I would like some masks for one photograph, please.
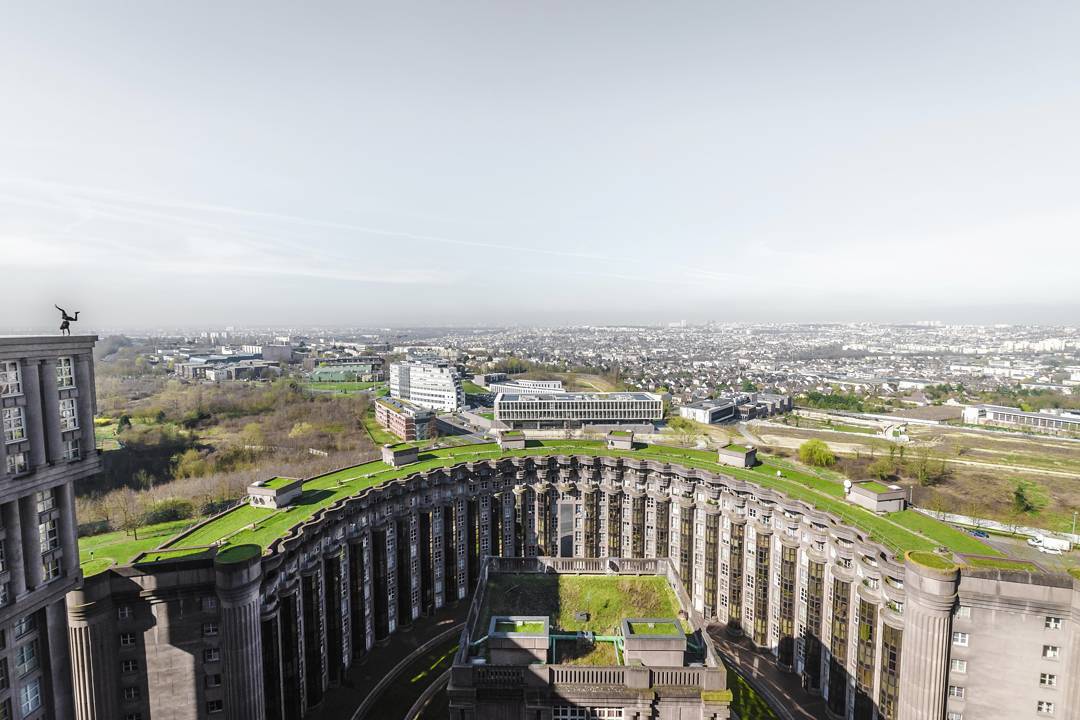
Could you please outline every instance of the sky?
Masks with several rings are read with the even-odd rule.
[[[1080,307],[1080,3],[1060,2],[472,2],[104,2],[6,4],[0,40],[0,327],[50,326],[58,320],[53,304],[83,313],[80,327],[509,324],[642,323],[673,321],[908,321],[1076,323]]]

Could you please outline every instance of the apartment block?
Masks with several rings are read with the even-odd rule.
[[[64,597],[81,582],[74,508],[74,483],[100,471],[94,433],[95,396],[92,351],[96,336],[53,336],[49,337],[0,337],[0,413],[4,432],[0,446],[0,718],[67,718],[74,715],[69,641]]]

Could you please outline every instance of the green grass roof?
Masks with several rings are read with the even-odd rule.
[[[659,622],[652,622],[635,621],[626,623],[631,635],[679,635],[683,634],[682,629],[676,625],[675,621]]]
[[[296,526],[308,520],[319,510],[371,487],[416,473],[466,462],[511,457],[562,455],[582,455],[655,460],[704,470],[745,480],[780,492],[828,512],[857,527],[898,554],[911,550],[931,551],[938,546],[977,540],[932,518],[918,519],[917,524],[878,516],[844,500],[842,483],[798,470],[781,461],[766,462],[751,469],[735,468],[718,464],[714,451],[655,445],[641,445],[632,450],[608,449],[602,441],[576,440],[529,440],[524,450],[501,450],[495,442],[421,450],[417,462],[395,468],[377,460],[313,478],[304,482],[302,495],[286,508],[278,509],[241,505],[200,525],[189,535],[164,544],[174,559],[187,549],[190,556],[205,553],[206,546],[217,544],[219,552],[232,546],[251,544],[265,548]],[[156,536],[153,541],[136,543],[138,551],[150,551],[168,538]],[[119,565],[129,561],[138,553],[128,553],[126,549],[110,554]],[[959,552],[988,555],[995,552],[979,542],[977,549],[954,548]],[[83,545],[92,544],[93,538],[86,538]]]
[[[262,486],[271,489],[281,489],[297,481],[297,478],[282,477],[278,476],[263,482]]]
[[[891,491],[891,488],[877,481],[869,481],[867,482],[859,483],[858,486],[879,494]]]

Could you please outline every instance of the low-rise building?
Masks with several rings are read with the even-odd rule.
[[[1046,410],[1039,412],[1028,412],[1013,407],[990,405],[976,405],[963,408],[963,421],[970,424],[1006,426],[1049,433],[1080,433],[1080,413],[1074,411],[1058,410]]]
[[[419,407],[397,399],[383,396],[375,401],[375,418],[378,424],[404,441],[426,440],[435,436],[436,416],[430,409]]]
[[[524,379],[523,380],[503,381],[488,384],[487,388],[491,393],[526,394],[549,394],[565,392],[561,381],[530,380]]]
[[[574,427],[593,424],[653,423],[663,418],[663,402],[659,395],[641,392],[618,392],[614,393],[573,393],[530,395],[506,393],[497,395],[495,401],[495,415],[497,420],[512,427]]]

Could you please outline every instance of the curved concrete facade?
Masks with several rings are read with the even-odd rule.
[[[942,720],[946,712],[965,712],[948,693],[959,682],[949,669],[958,607],[965,607],[965,583],[972,583],[970,607],[999,602],[1042,587],[1042,605],[1017,608],[968,631],[971,640],[1021,616],[1042,628],[1045,616],[1060,617],[1056,717],[1075,718],[1076,593],[1072,581],[990,571],[962,577],[904,561],[836,517],[771,490],[724,475],[651,460],[570,455],[505,458],[464,463],[409,475],[340,501],[273,543],[264,556],[235,564],[197,558],[115,569],[89,579],[81,597],[69,598],[69,618],[82,634],[74,663],[77,718],[102,717],[99,708],[141,713],[144,720],[215,717],[220,708],[227,717],[278,720],[298,718],[319,707],[327,687],[340,682],[351,663],[423,614],[471,595],[482,556],[669,557],[696,611],[774,654],[780,666],[802,676],[807,692],[824,695],[833,715],[856,719]],[[118,643],[120,657],[142,660],[137,673],[124,677],[98,665],[112,641],[112,637],[135,634],[134,646]],[[136,700],[124,700],[124,688],[138,684],[147,690]],[[970,711],[977,699],[973,691],[963,699]],[[99,612],[85,609],[89,601],[102,604]],[[1027,702],[1027,688],[1016,702]]]

